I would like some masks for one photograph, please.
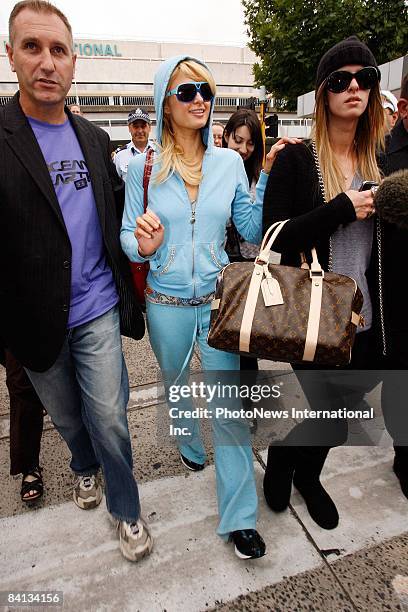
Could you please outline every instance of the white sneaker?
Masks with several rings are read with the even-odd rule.
[[[73,498],[76,505],[82,509],[89,509],[97,507],[100,503],[102,499],[102,488],[94,475],[89,476],[80,476],[75,483],[73,491]]]
[[[134,562],[138,561],[151,552],[153,547],[153,539],[146,523],[144,519],[141,516],[136,522],[128,523],[125,521],[117,521],[117,526],[119,533],[120,549],[125,558]]]

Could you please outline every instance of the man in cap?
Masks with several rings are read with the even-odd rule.
[[[153,148],[153,143],[149,141],[149,137],[151,122],[148,112],[142,108],[138,108],[129,112],[128,121],[129,130],[132,139],[128,144],[119,149],[115,157],[115,166],[120,177],[125,181],[127,173],[128,165],[133,156],[146,152],[149,148]]]
[[[384,110],[385,122],[385,127],[387,134],[392,130],[396,123],[398,118],[398,103],[397,99],[391,92],[386,90],[382,90],[381,93],[382,101]]]

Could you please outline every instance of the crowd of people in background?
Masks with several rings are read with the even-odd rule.
[[[44,414],[48,414],[70,450],[75,481],[72,496],[77,507],[86,510],[98,506],[104,496],[98,471],[103,470],[107,509],[116,524],[122,555],[135,562],[151,552],[154,542],[148,522],[142,516],[127,418],[129,384],[120,335],[141,339],[145,333],[145,318],[133,292],[129,262],[149,266],[145,296],[149,340],[162,372],[166,393],[175,381],[188,381],[190,363],[195,347],[200,351],[202,368],[208,377],[221,372],[249,371],[256,382],[257,359],[210,348],[207,338],[217,276],[230,261],[255,261],[263,234],[273,222],[289,219],[274,245],[286,265],[301,266],[300,254],[316,247],[323,269],[354,277],[363,294],[365,327],[358,328],[349,369],[388,371],[408,369],[407,290],[398,280],[395,263],[406,260],[407,229],[378,219],[373,190],[360,191],[364,180],[378,184],[390,173],[408,168],[408,75],[403,79],[399,101],[390,91],[380,90],[380,72],[372,51],[354,35],[325,52],[317,68],[315,116],[310,140],[283,137],[272,144],[266,155],[260,121],[253,109],[239,109],[224,123],[212,120],[217,85],[208,66],[198,58],[179,56],[164,61],[155,76],[154,93],[156,120],[154,141],[150,139],[152,121],[146,109],[136,107],[127,117],[131,140],[112,154],[108,135],[86,119],[78,105],[65,106],[75,67],[72,32],[68,19],[56,6],[42,0],[17,2],[10,15],[7,52],[11,68],[17,75],[20,91],[0,111],[1,192],[0,223],[1,284],[0,357],[5,366],[10,400],[10,440],[11,474],[22,474],[21,501],[31,503],[42,498],[44,488],[40,458]],[[340,520],[336,505],[319,480],[330,449],[347,440],[347,420],[309,420],[296,426],[283,442],[269,446],[263,489],[267,505],[277,513],[288,508],[293,483],[304,499],[311,518],[323,529],[334,529]],[[217,533],[223,540],[232,542],[238,558],[259,558],[265,554],[265,542],[257,530],[258,498],[255,483],[249,422],[241,419],[219,418],[212,422],[219,519]],[[393,400],[389,380],[383,383],[382,409],[395,449],[394,469],[403,493],[408,499],[408,436],[400,417],[406,406]],[[326,378],[324,369],[308,364],[291,364],[307,399],[315,408],[343,406],[342,388]],[[198,420],[179,416],[178,458],[189,472],[203,471],[207,460]],[[319,398],[311,394],[305,370],[321,371]],[[178,410],[192,410],[191,400],[180,400]]]

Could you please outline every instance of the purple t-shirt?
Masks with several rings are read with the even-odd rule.
[[[112,273],[106,261],[101,228],[89,174],[79,142],[69,120],[59,125],[50,124],[27,117],[34,132],[48,167],[65,223],[72,247],[70,308],[67,328],[72,328],[90,321],[107,312],[119,301]]]

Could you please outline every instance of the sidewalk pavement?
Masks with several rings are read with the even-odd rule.
[[[255,561],[243,562],[234,555],[232,545],[223,542],[216,536],[217,512],[213,464],[200,473],[187,473],[174,446],[160,444],[158,436],[158,418],[165,409],[157,382],[157,366],[146,339],[138,343],[126,340],[124,344],[132,389],[129,407],[129,422],[144,514],[150,525],[156,543],[152,555],[135,565],[122,558],[114,530],[108,520],[104,504],[92,511],[81,511],[72,502],[72,477],[68,468],[69,452],[48,420],[43,438],[42,455],[46,492],[42,501],[32,509],[23,506],[19,498],[20,479],[16,480],[8,475],[8,405],[3,370],[0,375],[0,469],[3,494],[0,499],[0,590],[60,590],[64,592],[64,611],[189,612],[212,610],[295,612],[312,611],[408,611],[407,593],[408,559],[408,501],[403,497],[391,468],[393,455],[388,434],[381,433],[377,447],[342,447],[331,451],[324,472],[324,483],[338,505],[341,524],[333,531],[320,530],[312,521],[299,494],[293,493],[291,507],[282,514],[273,514],[263,501],[262,489],[265,449],[255,449],[254,458],[260,502],[259,530],[267,544],[267,556]],[[370,404],[378,403],[378,388],[369,396]],[[199,369],[199,362],[195,356],[194,366]]]

